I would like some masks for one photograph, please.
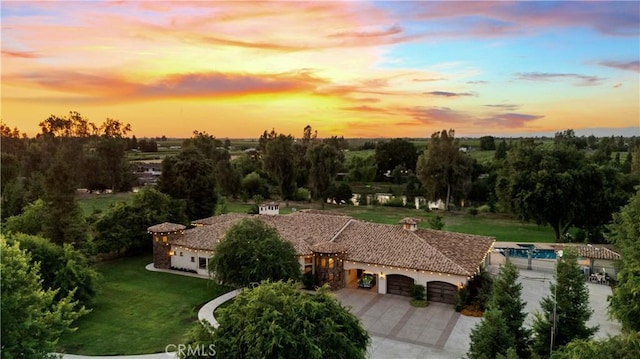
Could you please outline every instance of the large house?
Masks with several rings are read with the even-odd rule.
[[[297,211],[287,215],[279,215],[277,203],[268,203],[260,206],[260,215],[238,214],[226,214],[193,221],[194,228],[187,229],[182,224],[164,223],[147,228],[153,237],[154,247],[153,261],[156,268],[190,270],[206,275],[208,261],[228,229],[244,218],[258,218],[276,229],[282,238],[293,243],[302,271],[314,273],[320,284],[328,283],[333,289],[358,286],[358,279],[365,274],[374,278],[372,289],[382,294],[410,295],[412,284],[421,284],[427,287],[428,300],[453,303],[457,289],[465,284],[485,263],[495,241],[493,237],[488,237],[418,228],[417,221],[411,218],[404,218],[399,225],[380,224],[361,221],[347,216],[312,210]]]

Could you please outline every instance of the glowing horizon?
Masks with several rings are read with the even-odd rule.
[[[131,124],[136,137],[189,137],[194,130],[205,131],[219,138],[256,138],[266,129],[299,136],[308,123],[323,137],[425,137],[442,129],[455,128],[457,136],[516,136],[573,129],[600,128],[640,128],[640,7],[637,2],[365,2],[285,2],[27,1],[2,1],[2,121],[32,136],[40,131],[37,124],[52,114],[62,116],[73,110],[99,124],[108,116]]]

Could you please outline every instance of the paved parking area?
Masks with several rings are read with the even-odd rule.
[[[408,297],[393,295],[381,295],[365,289],[345,288],[335,293],[339,300],[361,319],[363,325],[369,332],[372,338],[369,357],[373,359],[408,358],[461,358],[467,351],[470,343],[469,338],[472,329],[480,322],[480,318],[461,316],[448,304],[432,303],[426,308],[416,308],[411,306]],[[554,276],[547,272],[520,270],[519,282],[523,284],[522,299],[527,302],[525,309],[529,314],[525,323],[531,325],[534,312],[540,309],[539,303],[542,298],[548,295],[550,282]],[[590,295],[590,306],[595,311],[588,325],[599,325],[599,330],[596,334],[595,338],[602,338],[620,333],[620,324],[607,318],[607,297],[612,293],[609,286],[587,282]]]
[[[417,308],[410,305],[408,297],[387,294],[383,295],[364,289],[345,288],[335,293],[338,299],[360,318],[364,327],[372,337],[371,358],[412,358],[423,357],[452,358],[459,357],[467,351],[468,340],[461,345],[458,339],[451,341],[452,345],[447,344],[452,336],[457,337],[468,338],[469,334],[466,329],[470,330],[479,320],[474,318],[470,321],[454,311],[452,305],[432,302],[427,308]],[[455,329],[460,323],[460,328]]]

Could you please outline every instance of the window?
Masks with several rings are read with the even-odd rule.
[[[329,268],[334,268],[334,262],[335,262],[333,258],[331,258],[328,260],[329,266]]]
[[[192,255],[191,260],[191,262],[195,262],[195,259]]]
[[[207,258],[205,257],[198,257],[199,261],[198,265],[199,269],[206,269],[207,267]]]
[[[181,256],[183,256],[183,252],[179,252],[179,256],[183,257]]]
[[[307,273],[312,273],[313,269],[311,265],[306,265],[304,268],[304,272]]]
[[[163,242],[167,242],[168,239],[167,236],[163,236],[162,239]]]
[[[311,257],[305,257],[304,262],[306,264],[312,264],[312,262],[313,258]]]
[[[326,259],[324,258],[322,258],[320,263],[320,267],[322,268],[326,268]]]

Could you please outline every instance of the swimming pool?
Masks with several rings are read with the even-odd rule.
[[[505,248],[500,251],[505,257],[507,252],[509,257],[528,258],[528,252],[530,248],[533,249],[532,256],[533,259],[556,259],[556,252],[552,249],[536,249],[534,244],[517,244],[524,248]]]

